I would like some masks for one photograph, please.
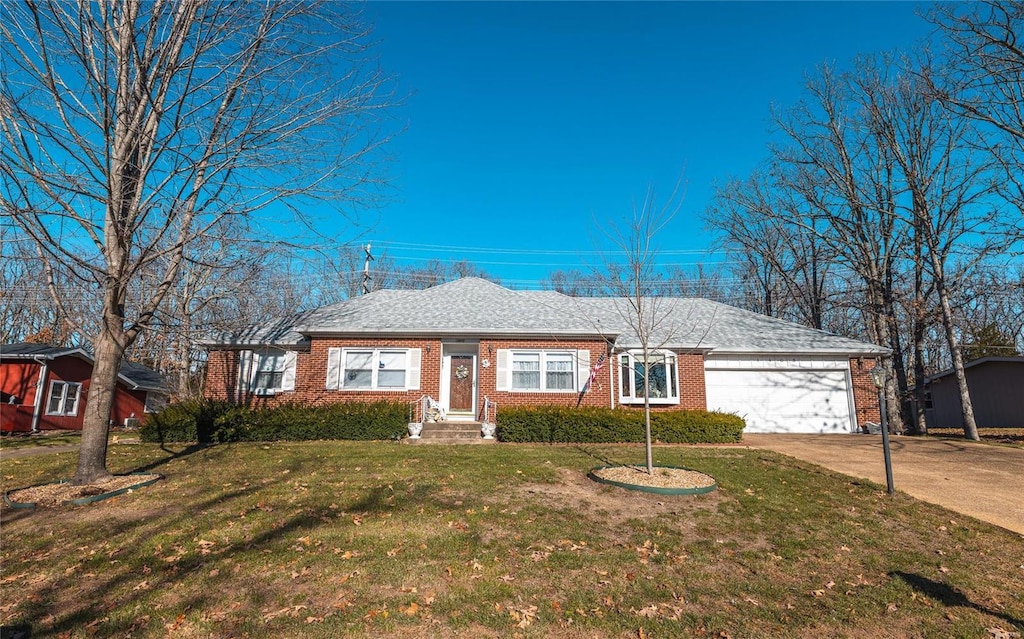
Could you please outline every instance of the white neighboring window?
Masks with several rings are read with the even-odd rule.
[[[511,358],[512,383],[510,388],[515,391],[555,391],[574,392],[576,388],[576,368],[573,351],[512,351]]]
[[[73,382],[65,382],[55,380],[51,382],[47,406],[47,415],[54,415],[73,416],[77,415],[81,388],[81,384]]]
[[[412,367],[410,363],[410,355],[413,351],[409,349],[347,349],[341,349],[340,389],[345,390],[405,390],[412,387],[409,371]],[[328,378],[332,376],[329,371]]]
[[[648,377],[650,403],[655,404],[679,404],[679,392],[677,359],[674,353],[657,351],[649,353],[648,362],[644,362],[642,352],[632,351],[620,355],[620,395],[622,403],[644,403],[645,373]]]

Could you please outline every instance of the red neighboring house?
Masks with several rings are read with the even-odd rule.
[[[94,359],[82,349],[27,343],[0,345],[0,432],[35,432],[43,430],[82,430],[84,407],[88,400],[90,380]],[[111,422],[118,425],[141,424],[147,413],[153,412],[164,404],[167,392],[162,377],[154,371],[138,364],[125,363],[121,366],[115,398],[110,417]]]

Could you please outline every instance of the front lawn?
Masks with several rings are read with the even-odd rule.
[[[151,470],[167,477],[152,487],[85,507],[31,512],[3,509],[0,614],[4,627],[30,629],[33,637],[454,637],[766,637],[990,637],[991,629],[1024,632],[1024,546],[1020,536],[899,494],[890,500],[879,485],[844,477],[770,452],[738,448],[658,447],[655,461],[706,472],[718,480],[719,490],[703,496],[668,497],[625,491],[590,482],[584,473],[594,465],[641,462],[644,450],[637,446],[409,446],[392,443],[310,442],[160,448],[151,444],[111,445],[109,461],[112,471]],[[8,490],[72,475],[75,452],[4,461],[2,488]]]

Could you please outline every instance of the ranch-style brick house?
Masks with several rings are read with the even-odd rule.
[[[655,306],[659,323],[649,344],[658,346],[644,363],[640,342],[630,324],[627,300],[607,297],[571,297],[552,291],[514,291],[479,278],[464,278],[423,290],[381,290],[235,334],[217,336],[205,344],[209,352],[205,391],[206,397],[257,406],[387,400],[407,402],[416,422],[424,395],[436,401],[451,420],[482,421],[509,406],[556,405],[632,409],[643,406],[643,371],[650,369],[651,403],[660,410],[705,409],[736,413],[747,419],[746,433],[840,433],[857,431],[865,421],[879,422],[878,396],[868,373],[887,349],[700,298],[659,298]]]
[[[88,400],[94,358],[83,349],[22,342],[0,346],[0,432],[35,432],[45,430],[82,430],[85,407]],[[125,362],[121,365],[110,417],[111,423],[126,426],[139,425],[144,422],[147,414],[157,411],[165,404],[168,392],[165,381],[159,373],[139,364]]]

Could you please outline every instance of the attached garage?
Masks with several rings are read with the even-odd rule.
[[[857,429],[848,360],[816,357],[769,357],[717,356],[709,354],[705,361],[706,396],[708,409],[738,414],[746,419],[746,433],[849,433]]]

